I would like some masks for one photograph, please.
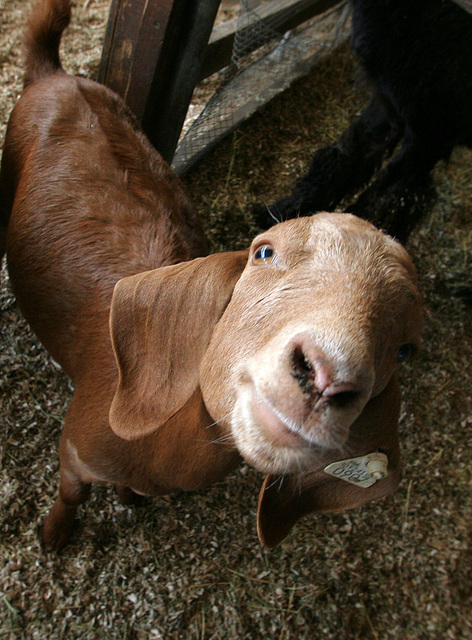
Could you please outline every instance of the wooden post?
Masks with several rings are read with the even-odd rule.
[[[120,95],[142,123],[143,128],[153,144],[169,163],[172,159],[195,85],[200,79],[205,51],[219,5],[220,0],[112,0],[98,80],[111,88]]]

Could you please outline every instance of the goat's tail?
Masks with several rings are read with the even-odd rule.
[[[29,19],[24,37],[26,58],[24,82],[25,87],[43,77],[53,74],[62,68],[59,55],[59,49],[62,33],[69,23],[71,14],[71,0],[38,0]]]

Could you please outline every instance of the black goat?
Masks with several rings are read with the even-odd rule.
[[[434,193],[430,172],[439,159],[447,160],[456,145],[472,146],[472,15],[451,0],[352,0],[352,47],[373,86],[373,94],[365,109],[338,140],[317,151],[307,174],[300,179],[289,196],[279,200],[258,215],[258,223],[264,227],[272,225],[275,218],[282,220],[323,210],[333,210],[344,197],[350,197],[370,181],[376,171],[377,177],[346,210],[369,220],[403,241],[420,218]],[[382,161],[391,156],[401,140],[401,148],[379,172]]]

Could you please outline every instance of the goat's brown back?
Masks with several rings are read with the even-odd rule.
[[[71,360],[71,340],[78,355],[77,339],[85,333],[77,330],[80,325],[88,323],[87,349],[94,342],[95,326],[100,327],[98,342],[106,339],[101,333],[108,323],[97,317],[96,308],[108,314],[113,287],[121,277],[196,257],[204,252],[204,239],[191,203],[179,180],[147,142],[122,102],[104,87],[60,72],[26,87],[19,106],[13,111],[5,145],[2,170],[2,186],[7,196],[16,192],[15,212],[8,229],[9,271],[24,314],[45,346],[73,378],[76,366]],[[51,280],[50,263],[54,263],[54,284]]]

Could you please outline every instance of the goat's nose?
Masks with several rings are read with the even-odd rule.
[[[339,374],[334,363],[318,348],[306,343],[295,343],[291,352],[292,376],[296,379],[303,392],[313,398],[317,406],[329,404],[339,407],[345,407],[358,399],[362,391],[360,383],[353,377],[339,379]]]

